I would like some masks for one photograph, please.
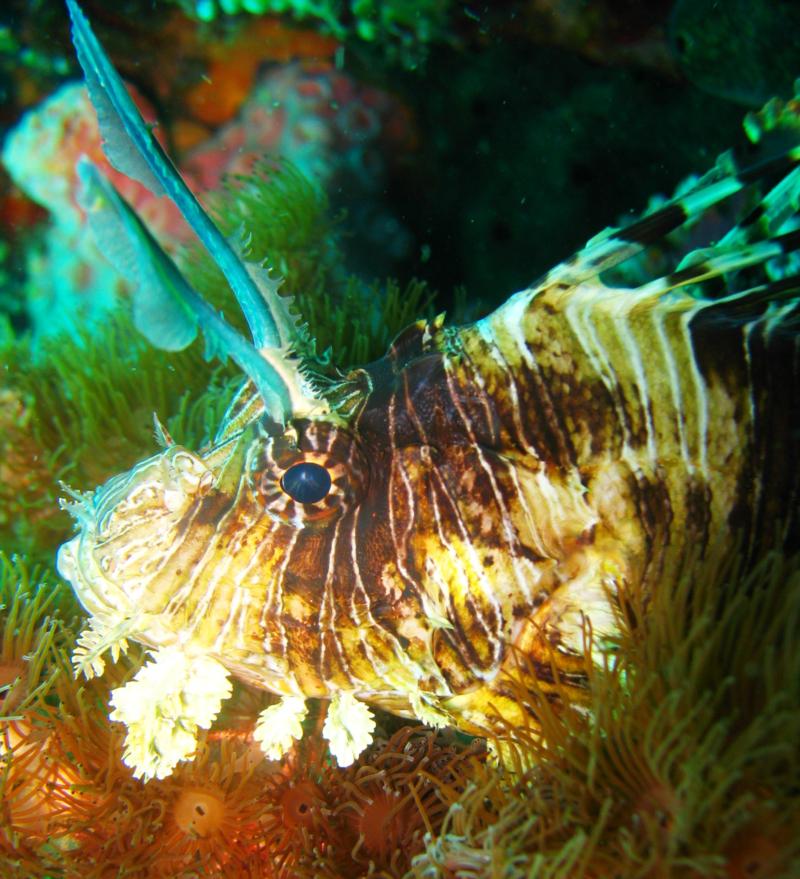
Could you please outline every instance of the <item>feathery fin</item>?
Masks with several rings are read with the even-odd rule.
[[[226,277],[245,315],[256,348],[273,347],[281,345],[276,322],[240,260],[188,187],[142,118],[115,69],[109,60],[75,0],[66,0],[72,22],[73,41],[84,73],[92,102],[96,109],[107,158],[116,169],[140,182],[156,195],[167,195],[172,199]]]
[[[276,423],[283,424],[291,411],[293,392],[291,377],[287,380],[245,339],[206,303],[188,283],[136,214],[90,161],[84,157],[78,162],[78,171],[82,185],[80,200],[99,245],[111,261],[135,283],[133,294],[133,315],[136,328],[156,347],[168,350],[180,350],[193,342],[200,327],[205,335],[207,358],[218,357],[223,360],[229,355],[254,382],[270,416]]]
[[[800,146],[795,146],[784,153],[722,177],[710,180],[708,175],[695,187],[657,210],[620,229],[606,229],[568,260],[555,267],[539,282],[544,285],[555,284],[576,285],[609,270],[642,252],[647,246],[656,242],[717,204],[723,202],[759,180],[778,175],[785,175],[767,198],[772,226],[785,215],[785,202],[788,196],[796,197],[798,185],[794,172],[800,164]],[[741,226],[737,224],[731,232],[728,241],[739,243]]]

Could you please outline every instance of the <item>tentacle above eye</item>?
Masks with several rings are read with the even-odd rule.
[[[83,69],[91,100],[97,112],[105,153],[112,165],[121,172],[137,180],[157,195],[165,194],[171,198],[225,275],[247,319],[256,348],[280,346],[280,338],[276,321],[234,250],[204,210],[145,123],[75,0],[66,0],[73,25],[72,34],[79,61]]]
[[[73,39],[102,134],[105,154],[116,169],[138,181],[157,195],[166,195],[174,202],[227,279],[250,327],[252,344],[243,338],[206,304],[180,274],[174,264],[111,185],[84,161],[80,170],[93,229],[104,251],[122,272],[140,286],[135,295],[134,318],[137,327],[156,346],[176,351],[193,341],[199,325],[205,332],[208,356],[231,356],[255,383],[271,418],[281,426],[291,417],[328,409],[326,403],[311,388],[289,352],[298,334],[297,322],[276,290],[278,286],[261,266],[243,260],[238,242],[229,242],[214,224],[146,124],[75,0],[66,0],[73,26]]]
[[[232,358],[254,382],[272,420],[282,425],[293,410],[291,379],[284,375],[207,303],[190,285],[133,210],[111,184],[88,159],[82,157],[77,166],[82,187],[80,199],[96,241],[106,256],[133,284],[133,323],[153,346],[166,350],[182,350],[195,339],[199,326],[205,335],[207,357]]]

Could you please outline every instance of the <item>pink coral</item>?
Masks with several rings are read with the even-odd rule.
[[[326,188],[340,170],[354,174],[360,184],[370,190],[381,188],[383,177],[383,152],[398,153],[414,146],[413,126],[401,103],[387,93],[362,84],[325,63],[297,62],[272,67],[264,75],[242,108],[238,119],[221,129],[216,136],[188,156],[183,167],[202,189],[214,189],[223,174],[248,174],[257,160],[267,155],[287,156],[301,171]]]
[[[76,227],[83,225],[84,215],[77,201],[79,185],[76,170],[77,160],[84,154],[93,161],[156,232],[163,231],[170,237],[183,238],[186,233],[177,210],[169,200],[156,198],[140,184],[117,172],[109,163],[102,151],[96,116],[85,87],[81,84],[68,83],[27,114],[8,137],[3,152],[3,163],[15,183],[35,201],[47,209],[61,226]],[[130,90],[147,121],[154,122],[154,116],[149,106],[138,94]]]
[[[126,282],[99,254],[79,204],[79,185],[76,161],[85,154],[108,176],[167,250],[174,251],[192,237],[171,200],[153,196],[145,187],[112,169],[104,154],[94,110],[83,85],[67,84],[26,115],[7,138],[2,161],[17,186],[51,213],[51,224],[27,252],[27,308],[37,337],[91,325],[115,306],[126,291]],[[271,66],[244,105],[238,118],[184,158],[182,173],[195,193],[217,189],[224,174],[249,174],[256,162],[267,156],[285,156],[324,189],[338,188],[352,196],[376,199],[384,189],[384,158],[388,138],[389,155],[413,146],[412,128],[398,101],[385,93],[362,84],[323,62],[300,62]],[[132,91],[147,121],[153,122],[153,114],[145,102]]]

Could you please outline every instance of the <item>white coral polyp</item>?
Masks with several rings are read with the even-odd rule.
[[[329,705],[322,732],[329,744],[330,752],[335,758],[339,766],[349,766],[373,740],[375,720],[367,705],[359,701],[350,692],[342,692],[333,697]]]
[[[305,699],[300,696],[286,696],[279,702],[264,709],[259,715],[254,732],[254,737],[268,758],[274,760],[280,759],[290,748],[294,740],[299,740],[302,736],[302,723],[308,711]]]
[[[219,713],[223,699],[230,697],[232,690],[227,671],[221,663],[207,656],[191,656],[178,646],[171,646],[152,652],[152,661],[145,664],[130,682],[112,692],[110,718],[128,726],[123,762],[134,770],[134,776],[145,780],[169,776],[177,763],[188,758],[196,748],[198,728],[208,728]]]

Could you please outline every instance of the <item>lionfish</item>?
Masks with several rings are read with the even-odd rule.
[[[163,450],[66,505],[79,524],[78,533],[59,550],[58,567],[91,617],[75,651],[76,665],[88,675],[102,673],[106,650],[115,658],[130,638],[148,647],[151,658],[130,682],[113,692],[111,718],[128,724],[125,761],[144,777],[166,775],[193,751],[197,728],[211,725],[235,678],[281,697],[260,714],[254,732],[269,757],[278,757],[300,736],[308,698],[329,700],[323,731],[339,764],[351,762],[370,741],[375,723],[369,706],[480,736],[505,724],[534,723],[511,683],[523,667],[545,694],[585,690],[587,645],[614,638],[626,596],[673,588],[677,571],[714,542],[752,555],[797,541],[800,425],[799,276],[791,271],[800,236],[794,217],[800,193],[800,145],[742,171],[730,158],[679,196],[622,229],[609,229],[486,317],[463,327],[420,321],[399,334],[383,358],[322,384],[295,353],[302,332],[265,268],[247,260],[240,242],[226,240],[195,199],[140,116],[74,0],[67,0],[77,50],[112,165],[174,201],[222,270],[246,317],[253,341],[246,340],[195,292],[128,205],[86,159],[80,165],[86,212],[102,247],[134,280],[133,319],[153,344],[172,351],[184,347],[202,330],[210,353],[233,358],[247,377],[211,444],[195,453],[162,434]],[[691,253],[669,274],[636,286],[610,286],[608,272],[737,195],[749,208],[714,245]]]

